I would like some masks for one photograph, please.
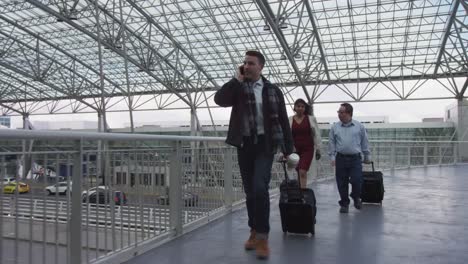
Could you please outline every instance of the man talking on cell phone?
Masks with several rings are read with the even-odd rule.
[[[257,257],[261,259],[268,258],[269,254],[268,240],[270,207],[269,192],[269,185],[274,154],[281,150],[285,158],[292,153],[293,147],[291,133],[283,95],[280,89],[260,74],[265,64],[265,58],[259,51],[246,51],[244,62],[237,70],[237,76],[226,83],[216,93],[214,99],[219,106],[226,107],[232,107],[228,132],[226,143],[237,147],[238,161],[245,194],[248,216],[248,225],[250,229],[250,235],[244,246],[246,250],[256,250]]]

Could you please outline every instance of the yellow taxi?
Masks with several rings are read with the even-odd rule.
[[[26,193],[30,191],[30,185],[23,182],[10,182],[10,183],[4,186],[3,191],[5,193],[9,193],[11,194],[14,193],[18,188],[18,192],[21,193]]]

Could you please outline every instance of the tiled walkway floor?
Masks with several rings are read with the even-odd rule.
[[[241,210],[133,259],[127,263],[156,263],[160,264],[171,263],[183,264],[230,263],[272,263],[285,264],[302,263],[335,264],[339,263],[354,264],[375,264],[379,263],[398,264],[414,263],[431,264],[435,263],[448,264],[468,264],[468,164],[459,166],[419,168],[404,170],[397,170],[392,174],[386,171],[384,178],[386,191],[383,206],[365,205],[362,211],[358,211],[351,206],[349,214],[339,214],[337,202],[338,196],[334,180],[317,183],[312,185],[318,200],[318,210],[315,237],[299,235],[283,235],[276,198],[272,203],[270,240],[271,256],[267,261],[256,260],[254,252],[245,252],[242,245],[248,233],[246,210]]]

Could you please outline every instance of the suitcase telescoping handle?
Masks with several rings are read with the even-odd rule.
[[[282,164],[285,176],[286,182],[289,182],[289,179],[286,166],[287,161],[284,157],[279,160]],[[281,144],[281,149],[284,154],[286,149],[284,144]]]
[[[304,193],[303,195],[302,190],[300,187],[300,181],[298,178],[298,181],[299,187],[296,192],[293,191],[297,189],[292,189],[292,190],[287,187],[286,190],[286,192],[288,196],[288,198],[293,197],[295,197],[288,200],[291,201],[297,201],[304,202]],[[290,180],[288,174],[286,166],[287,161],[282,161],[284,160],[280,161],[282,163],[285,176],[286,183],[288,186]],[[291,193],[292,191],[292,195]]]
[[[374,163],[372,160],[370,163],[372,166],[372,172],[375,172]],[[363,161],[363,163],[364,163],[364,162]]]
[[[289,182],[289,179],[287,170],[286,165],[287,161],[286,160],[282,160],[280,161],[282,164],[283,168],[286,181],[287,182]]]

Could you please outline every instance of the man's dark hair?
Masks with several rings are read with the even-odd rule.
[[[306,115],[310,115],[311,113],[311,109],[310,105],[309,105],[304,101],[306,100],[301,99],[297,99],[294,103],[294,109],[298,104],[302,104],[306,107],[305,108],[304,114]]]
[[[263,68],[263,65],[264,67],[266,61],[264,55],[258,51],[256,51],[250,50],[245,53],[246,56],[252,56],[257,57],[259,61]]]
[[[346,112],[350,114],[352,117],[353,115],[353,108],[351,104],[347,103],[342,103],[341,106],[345,108]]]

